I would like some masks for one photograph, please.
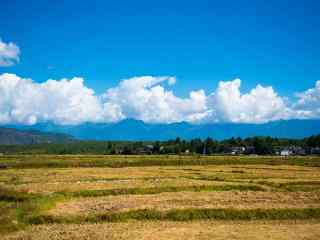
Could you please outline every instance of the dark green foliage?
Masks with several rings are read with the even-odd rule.
[[[316,135],[305,139],[305,144],[309,147],[320,147],[320,135]]]
[[[274,153],[274,150],[272,144],[272,139],[267,137],[265,138],[254,137],[252,143],[254,150],[255,153],[261,155],[270,155]]]
[[[61,155],[70,154],[124,154],[128,155],[133,154],[203,154],[207,155],[214,154],[230,154],[233,148],[245,147],[245,151],[241,154],[248,154],[271,155],[283,148],[290,147],[296,147],[303,148],[305,153],[316,153],[315,148],[320,146],[320,135],[314,136],[300,140],[294,139],[282,139],[267,137],[256,137],[243,139],[239,138],[233,138],[221,141],[216,141],[210,138],[203,140],[198,138],[188,141],[177,138],[174,140],[149,142],[151,141],[142,142],[140,141],[135,142],[127,141],[75,141],[64,136],[57,135],[49,136],[55,139],[29,142],[29,145],[0,145],[0,153],[13,154],[20,153],[37,154],[57,154]],[[41,139],[46,139],[47,135],[41,135]],[[59,142],[63,144],[56,144]]]

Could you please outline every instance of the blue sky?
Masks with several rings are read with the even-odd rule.
[[[35,83],[45,82],[49,79],[57,79],[79,77],[84,78],[85,86],[92,89],[100,96],[109,88],[117,88],[120,80],[138,76],[175,76],[177,83],[171,87],[176,97],[187,98],[191,92],[202,88],[207,95],[219,88],[219,81],[230,81],[241,77],[241,92],[248,92],[259,84],[263,86],[272,86],[274,91],[285,99],[293,99],[295,93],[304,91],[315,86],[316,81],[320,79],[320,2],[316,0],[269,0],[207,1],[203,0],[191,1],[148,1],[100,1],[96,0],[84,1],[28,1],[2,0],[0,4],[1,8],[0,21],[0,37],[3,42],[16,44],[21,51],[19,64],[9,67],[0,67],[0,74],[11,73],[23,78],[32,78]]]
[[[245,90],[253,87],[257,84],[272,85],[280,94],[289,95],[313,86],[315,81],[320,78],[320,13],[320,2],[315,0],[245,1],[127,1],[53,1],[25,1],[1,0],[0,37],[5,41],[15,42],[21,49],[21,60],[19,64],[9,69],[0,69],[1,72],[12,72],[25,77],[31,77],[36,81],[44,81],[50,78],[57,78],[79,76],[84,77],[87,85],[99,92],[116,85],[120,79],[143,75],[172,75],[177,77],[176,94],[183,96],[191,90],[202,88],[211,92],[217,85],[219,80],[229,80],[239,77],[243,80],[242,88]]]

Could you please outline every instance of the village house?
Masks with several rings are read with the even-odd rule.
[[[140,147],[135,150],[135,153],[138,154],[152,154],[154,149],[154,146],[152,145],[145,145],[147,146]]]
[[[320,154],[320,147],[313,147],[312,149],[311,147],[310,153],[313,154]]]
[[[305,155],[306,153],[305,149],[301,148],[303,147],[297,146],[289,146],[284,148],[278,153],[282,156],[297,155]]]
[[[232,155],[236,155],[243,154],[246,150],[246,148],[242,146],[240,147],[232,147],[231,149],[231,153]]]
[[[293,152],[289,149],[284,149],[280,151],[280,155],[283,156],[288,156],[292,155]]]

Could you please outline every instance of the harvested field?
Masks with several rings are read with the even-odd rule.
[[[262,164],[263,165],[229,165],[223,166],[219,165],[201,166],[163,167],[159,166],[151,167],[97,168],[64,168],[34,169],[7,169],[1,170],[0,183],[7,185],[18,191],[35,192],[46,192],[67,191],[103,189],[166,186],[181,186],[217,184],[244,183],[258,183],[263,181],[267,183],[307,182],[313,181],[314,182],[318,181],[320,188],[320,171],[316,168],[297,166],[270,166]]]
[[[256,192],[252,191],[240,192],[230,191],[232,192],[187,192],[165,193],[150,195],[127,195],[93,198],[82,198],[60,203],[53,209],[48,212],[51,214],[60,216],[77,215],[87,215],[108,212],[116,212],[143,209],[153,209],[161,211],[167,211],[171,209],[212,208],[255,209],[290,208],[320,208],[320,192]]]
[[[43,155],[19,155],[15,156],[0,156],[0,164],[4,166],[0,170],[0,233],[8,239],[156,239],[319,239],[320,205],[320,158],[314,157],[281,158],[275,157],[251,157],[147,156],[93,156],[77,155],[65,156]]]
[[[178,240],[182,239],[195,240],[209,240],[213,239],[220,240],[228,239],[251,240],[264,240],[268,239],[287,240],[296,240],[300,239],[317,240],[320,238],[320,222],[314,222],[294,221],[240,222],[206,221],[190,222],[186,223],[178,222],[148,222],[138,221],[140,222],[116,223],[94,224],[66,224],[33,226],[28,231],[24,231],[9,235],[3,240],[29,240],[33,239],[54,240],[62,240],[75,239],[82,240],[93,239],[97,240],[108,239],[112,240],[125,239],[139,240],[144,239],[171,240]]]
[[[75,191],[88,190],[119,189],[134,188],[147,188],[167,186],[171,186],[175,187],[182,186],[213,185],[222,185],[223,183],[219,182],[211,183],[213,182],[204,180],[200,181],[193,179],[156,178],[152,179],[125,179],[103,180],[90,181],[64,182],[50,182],[44,185],[43,183],[38,183],[20,184],[11,187],[18,191],[41,193],[51,192],[66,191],[71,192]]]

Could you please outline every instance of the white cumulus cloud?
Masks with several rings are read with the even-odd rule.
[[[315,82],[315,87],[307,90],[296,95],[298,99],[296,103],[293,104],[293,108],[295,111],[297,119],[298,118],[319,118],[320,116],[320,80],[319,80]]]
[[[283,97],[279,96],[271,86],[264,86],[258,85],[246,93],[240,93],[241,79],[230,81],[220,81],[217,88],[211,93],[207,95],[203,89],[191,91],[188,97],[182,98],[175,95],[170,86],[176,83],[175,77],[163,76],[158,77],[152,76],[135,77],[122,80],[117,86],[107,89],[104,94],[98,95],[90,88],[85,86],[83,78],[76,77],[71,79],[54,80],[50,79],[42,83],[35,82],[31,79],[22,78],[14,74],[0,74],[0,124],[18,123],[23,124],[34,124],[38,122],[49,121],[64,125],[74,125],[86,122],[116,122],[127,118],[131,118],[150,123],[168,123],[185,121],[194,123],[223,122],[252,123],[261,123],[274,120],[296,118],[320,118],[320,81],[317,81],[315,87],[298,94],[296,102],[289,104]]]
[[[175,78],[171,77],[160,77],[144,76],[142,77],[135,77],[121,81],[117,87],[108,89],[104,96],[105,101],[116,106],[118,106],[122,113],[127,118],[132,118],[142,120],[146,122],[160,123],[167,123],[185,121],[195,121],[204,116],[202,116],[206,111],[206,97],[203,90],[191,91],[188,98],[180,98],[174,95],[174,93],[170,90],[166,90],[162,84],[166,82],[170,85],[175,84]]]
[[[0,67],[8,67],[13,65],[19,62],[20,49],[19,48],[17,45],[11,42],[7,43],[3,42],[0,37]]]
[[[118,120],[117,115],[113,112],[118,110],[111,107],[107,109],[100,102],[99,98],[95,95],[93,90],[84,86],[82,78],[63,79],[58,81],[54,80],[49,80],[43,83],[36,83],[29,79],[21,78],[13,74],[1,74],[0,79],[0,123],[12,123],[33,124],[40,121],[52,121],[59,124],[77,124],[90,121],[93,122]]]
[[[209,107],[211,111],[210,118],[211,121],[238,122],[251,123],[261,123],[279,119],[286,118],[290,110],[287,106],[283,98],[282,98],[274,91],[272,87],[265,87],[258,85],[248,93],[242,94],[240,91],[241,81],[239,78],[232,81],[220,81],[217,89],[208,98]]]

